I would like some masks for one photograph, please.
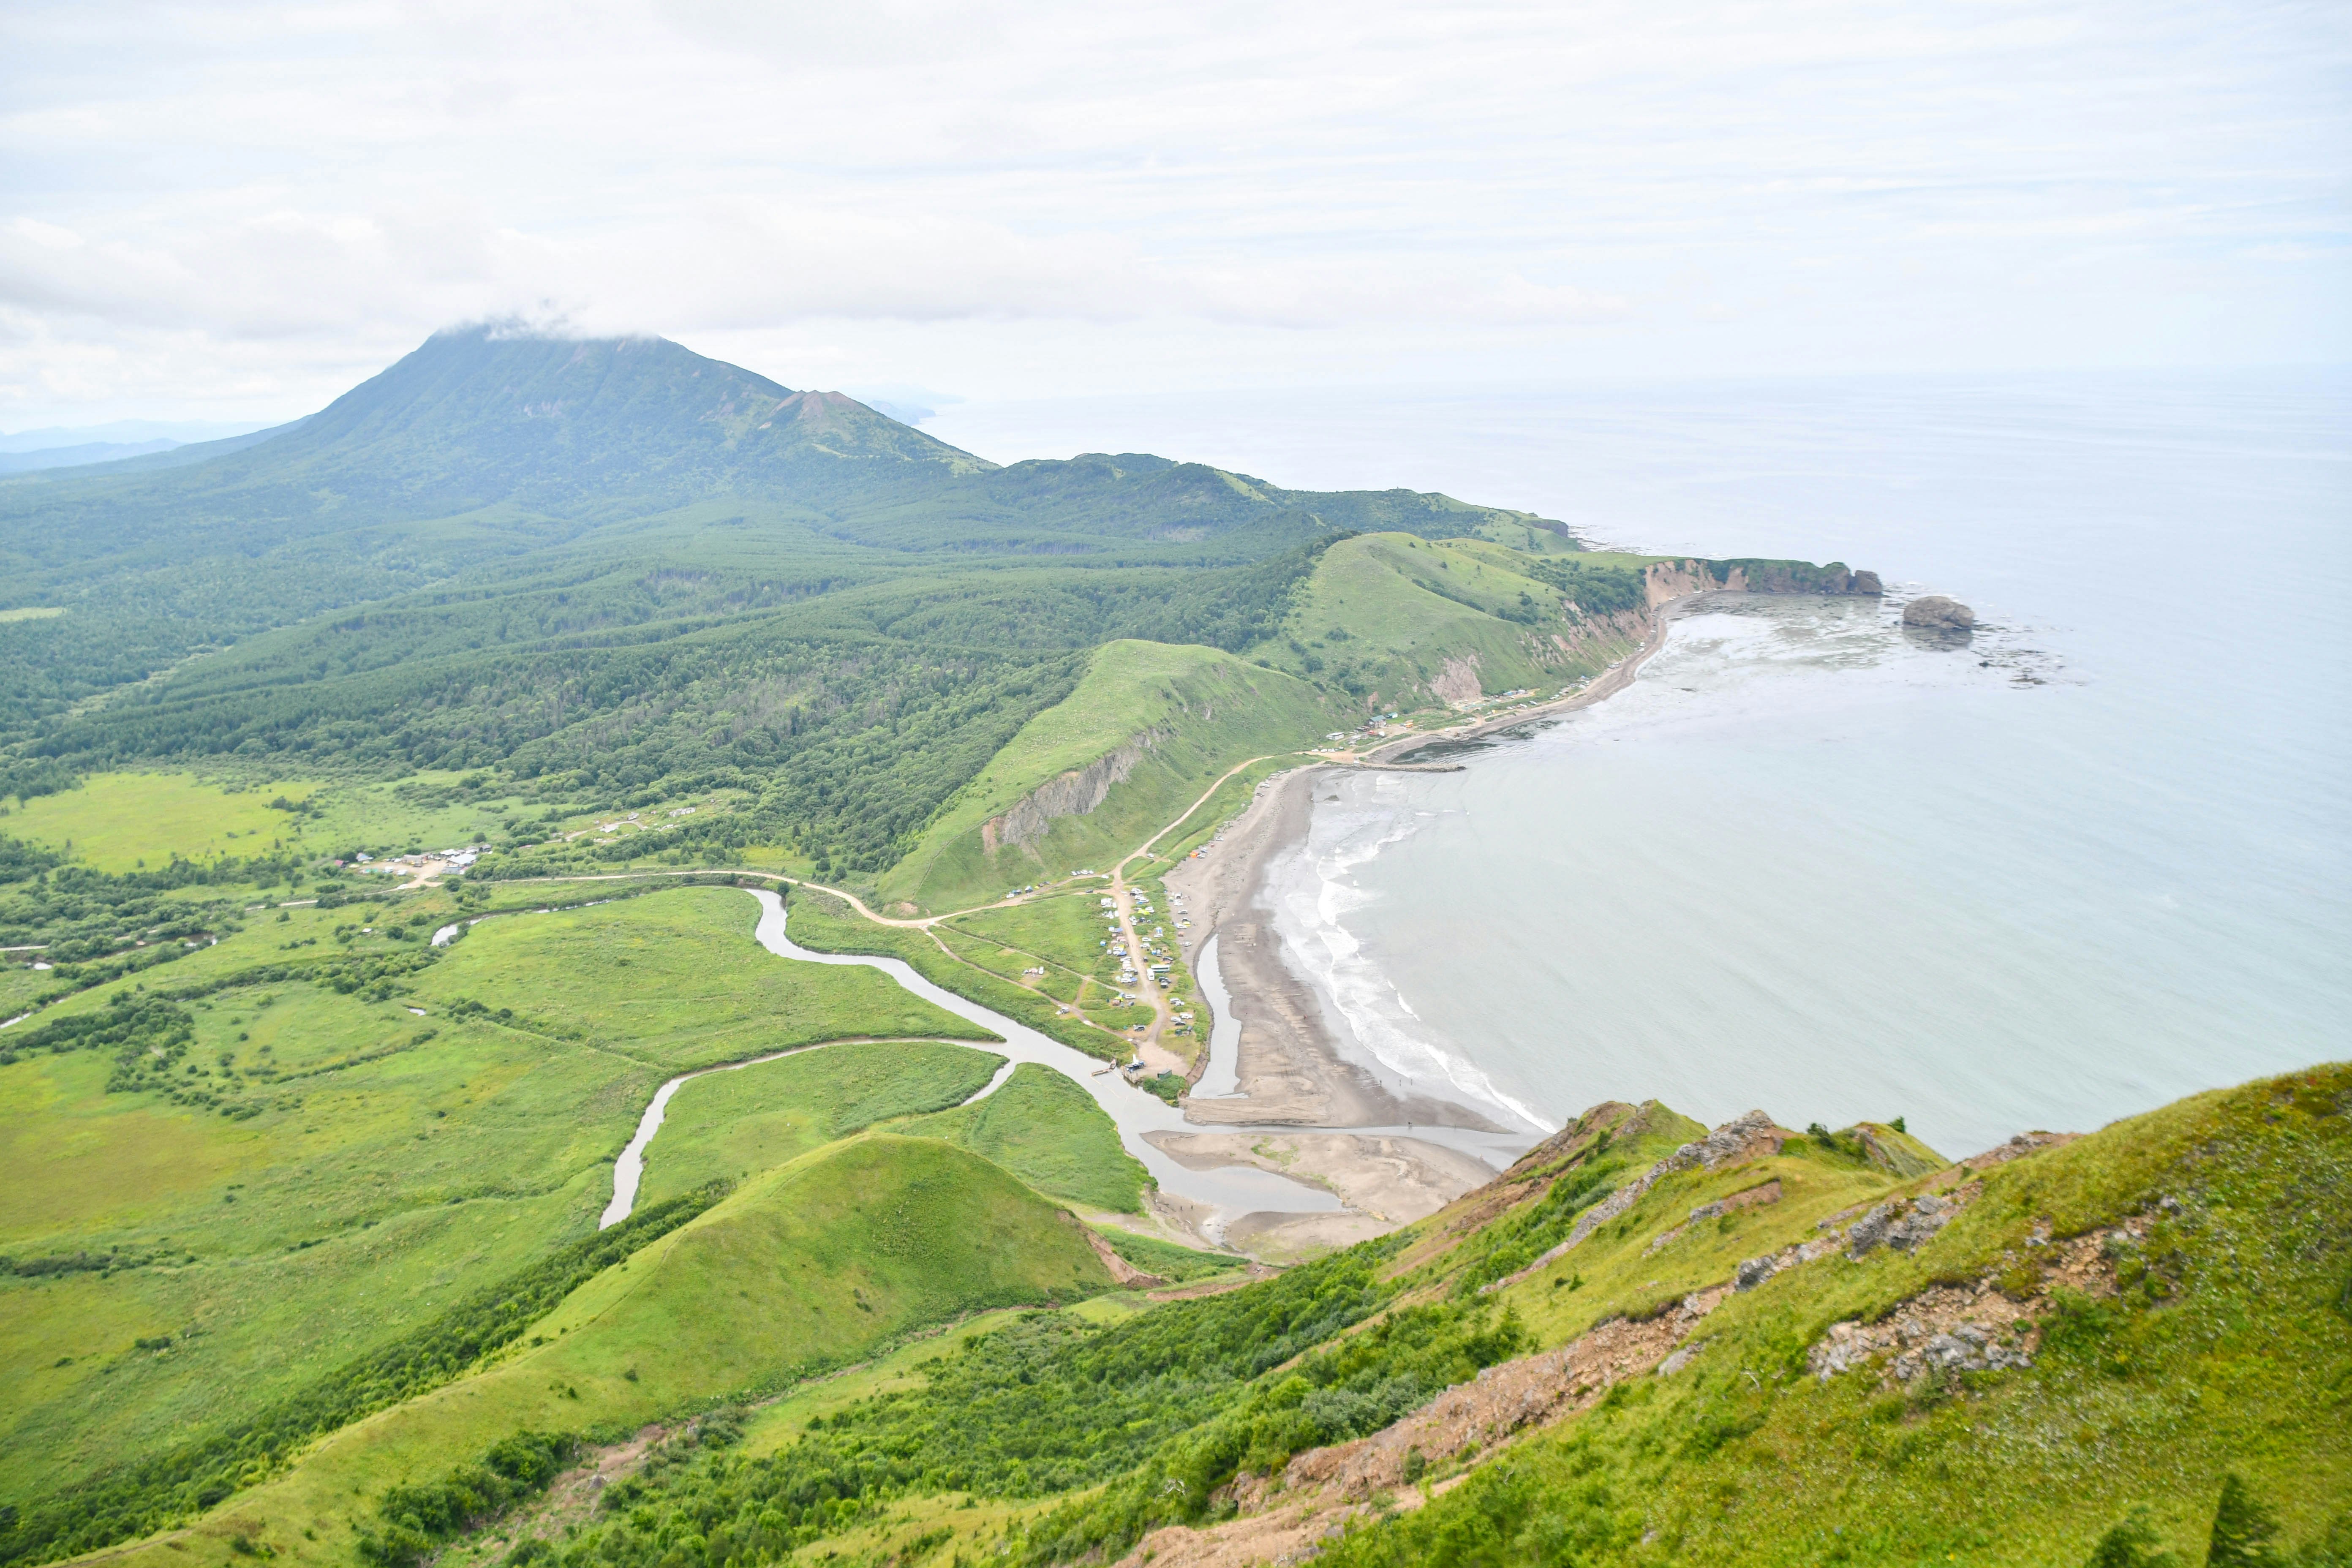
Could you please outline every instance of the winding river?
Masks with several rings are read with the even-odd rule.
[[[1229,1222],[1251,1212],[1332,1213],[1341,1206],[1332,1193],[1253,1166],[1233,1165],[1196,1171],[1149,1142],[1147,1133],[1196,1131],[1179,1109],[1129,1085],[1118,1073],[1102,1073],[1103,1062],[933,984],[898,958],[815,952],[797,946],[787,935],[785,901],[772,890],[751,889],[761,910],[753,937],[772,954],[803,963],[865,965],[881,971],[916,996],[999,1034],[1003,1044],[973,1044],[973,1047],[1005,1057],[1005,1064],[967,1104],[991,1094],[1021,1063],[1034,1063],[1060,1072],[1088,1092],[1116,1126],[1122,1144],[1166,1193],[1200,1203],[1213,1212],[1203,1230],[1215,1241]],[[680,1075],[663,1084],[646,1110],[636,1132],[615,1164],[614,1197],[602,1216],[600,1227],[616,1224],[630,1213],[640,1184],[646,1150],[658,1131],[671,1099],[685,1082],[709,1072],[733,1070],[799,1053],[793,1051]],[[1300,1128],[1282,1127],[1265,1131],[1296,1132]]]

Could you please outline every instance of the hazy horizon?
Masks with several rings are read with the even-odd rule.
[[[1766,14],[1726,4],[1425,10],[1399,5],[1126,16],[1049,4],[987,13],[923,3],[804,16],[728,4],[284,13],[248,5],[89,8],[41,2],[1,16],[0,429],[192,419],[261,426],[310,412],[448,324],[513,315],[596,334],[652,331],[795,386],[885,389],[985,401],[1259,388],[2328,363],[2352,361],[2352,210],[2341,148],[2352,142],[2352,16],[2295,5],[1870,6],[1837,0]]]

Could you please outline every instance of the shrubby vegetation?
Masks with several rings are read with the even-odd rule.
[[[1167,1305],[1109,1329],[1092,1328],[1064,1313],[1033,1313],[929,1364],[926,1388],[877,1397],[814,1421],[792,1447],[754,1460],[718,1452],[694,1464],[653,1471],[608,1489],[610,1519],[562,1550],[565,1565],[657,1563],[690,1536],[697,1558],[710,1564],[759,1562],[866,1519],[900,1496],[957,1491],[1024,1500],[1112,1482],[1100,1497],[1049,1513],[1024,1547],[1024,1561],[1057,1561],[1096,1548],[1113,1554],[1155,1523],[1209,1513],[1211,1494],[1244,1468],[1264,1473],[1302,1449],[1371,1431],[1520,1347],[1517,1324],[1486,1308],[1450,1302],[1405,1308],[1344,1339],[1343,1331],[1390,1307],[1399,1288],[1379,1277],[1395,1245],[1386,1241],[1364,1244],[1244,1291]]]
[[[1606,1197],[1614,1188],[1624,1162],[1603,1158],[1611,1138],[1604,1131],[1579,1167],[1556,1178],[1541,1200],[1508,1214],[1465,1240],[1455,1256],[1461,1266],[1454,1278],[1456,1293],[1467,1297],[1480,1287],[1515,1273],[1568,1237],[1577,1215]]]
[[[382,1531],[362,1534],[358,1544],[361,1556],[382,1568],[408,1568],[431,1553],[440,1543],[497,1515],[517,1500],[544,1489],[580,1446],[575,1435],[521,1432],[494,1444],[477,1463],[457,1468],[436,1483],[390,1487],[378,1504]]]
[[[38,1563],[86,1552],[150,1532],[212,1506],[273,1473],[311,1439],[442,1384],[480,1365],[587,1279],[708,1209],[726,1194],[723,1183],[643,1209],[625,1222],[580,1240],[322,1378],[309,1388],[218,1434],[22,1506],[10,1527],[0,1529],[0,1563]]]

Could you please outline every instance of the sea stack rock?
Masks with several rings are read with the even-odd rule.
[[[1927,595],[1912,600],[1904,606],[1901,624],[1907,628],[1946,633],[1966,633],[1973,630],[1976,623],[1974,613],[1968,605],[1943,595]]]

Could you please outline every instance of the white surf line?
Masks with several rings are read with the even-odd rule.
[[[674,1077],[660,1087],[643,1115],[635,1133],[615,1163],[614,1196],[599,1218],[600,1231],[628,1218],[642,1181],[644,1153],[666,1120],[667,1106],[678,1089],[695,1079],[765,1064],[838,1045],[881,1042],[862,1039],[815,1042],[744,1060],[695,1070]],[[970,1105],[987,1097],[1004,1082],[1017,1063],[1005,1061],[982,1087],[958,1105]],[[984,1042],[943,1041],[990,1054]],[[889,1043],[929,1043],[911,1040]]]
[[[1142,1164],[1163,1191],[1206,1205],[1215,1213],[1212,1226],[1221,1232],[1223,1222],[1252,1212],[1333,1213],[1344,1206],[1329,1191],[1248,1165],[1234,1164],[1193,1171],[1147,1140],[1147,1132],[1195,1133],[1223,1131],[1188,1121],[1179,1109],[1127,1083],[1117,1074],[1096,1076],[1103,1062],[929,982],[901,959],[819,952],[800,948],[786,936],[787,913],[782,897],[768,889],[747,889],[762,907],[754,939],[776,955],[817,963],[861,965],[881,970],[915,995],[999,1034],[1003,1043],[980,1046],[1019,1062],[1048,1067],[1074,1081],[1101,1106],[1116,1126],[1123,1147]]]

